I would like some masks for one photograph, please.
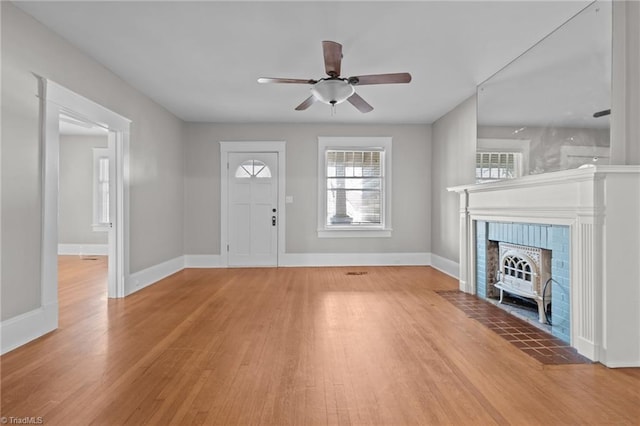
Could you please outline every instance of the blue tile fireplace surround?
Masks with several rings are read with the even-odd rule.
[[[568,343],[571,339],[570,320],[570,231],[568,226],[476,221],[476,292],[478,297],[485,299],[497,292],[493,288],[496,278],[497,260],[497,243],[502,242],[540,248],[551,251],[551,324],[552,335]]]

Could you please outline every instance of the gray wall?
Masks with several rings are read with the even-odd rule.
[[[286,194],[294,197],[294,204],[286,204],[286,253],[362,252],[429,252],[431,248],[430,236],[431,208],[430,195],[431,181],[431,156],[430,125],[349,125],[279,124],[208,124],[188,123],[186,127],[185,184],[185,254],[219,254],[220,240],[220,147],[218,141],[286,140]],[[392,189],[392,222],[393,232],[391,238],[362,238],[318,239],[317,231],[317,136],[391,136],[393,140]]]
[[[8,2],[1,2],[2,107],[1,222],[1,243],[2,247],[1,274],[2,320],[39,308],[41,301],[40,275],[41,231],[41,186],[37,82],[32,73],[48,78],[132,120],[130,160],[131,173],[130,210],[130,270],[134,272],[179,256],[183,254],[183,163],[182,122],[170,113],[125,83],[118,77]]]
[[[436,121],[432,127],[432,221],[431,227],[432,245],[432,253],[449,260],[459,263],[459,194],[448,192],[446,188],[452,186],[475,183],[475,155],[477,136],[476,97],[474,96],[465,101]]]
[[[107,147],[107,134],[100,136],[61,135],[60,140],[59,165],[59,195],[58,218],[58,243],[63,244],[104,244],[108,242],[106,232],[97,232],[92,230],[93,216],[93,194],[94,190],[93,181],[94,166],[93,161],[93,148]]]

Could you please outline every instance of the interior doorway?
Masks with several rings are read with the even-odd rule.
[[[97,275],[90,281],[101,283],[101,291],[95,294],[111,297],[116,297],[114,262],[109,262],[110,245],[116,243],[111,220],[114,208],[110,195],[115,187],[113,160],[115,156],[113,138],[109,138],[109,129],[68,113],[61,113],[59,117],[59,177],[58,200],[58,269],[59,299],[62,292],[69,290],[61,288],[64,282],[68,288],[71,280],[63,278],[70,276],[72,271],[90,270]],[[86,261],[106,266],[88,268]]]
[[[108,222],[91,224],[105,226],[107,236],[108,282],[107,290],[109,297],[125,297],[125,279],[128,274],[128,196],[128,168],[129,134],[130,120],[123,117],[47,79],[38,76],[41,116],[42,164],[43,184],[42,197],[43,217],[41,278],[42,288],[42,305],[50,308],[46,328],[55,329],[58,323],[58,256],[59,233],[58,224],[59,200],[61,119],[72,120],[102,129],[107,139],[104,153],[107,159],[105,173],[109,176],[102,190],[108,193],[108,202],[102,206],[108,210]]]

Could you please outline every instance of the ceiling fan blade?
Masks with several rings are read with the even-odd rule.
[[[361,97],[356,93],[354,93],[346,100],[349,102],[360,111],[360,112],[365,113],[369,112],[373,110],[373,107],[369,104]]]
[[[295,108],[295,110],[300,111],[308,109],[311,105],[315,103],[317,99],[316,100],[315,96],[312,95]]]
[[[326,73],[331,77],[336,77],[340,76],[341,69],[342,51],[342,45],[336,42],[330,41],[322,41],[324,57],[325,67]]]
[[[369,75],[357,76],[349,77],[348,82],[353,85],[363,85],[384,84],[407,83],[411,82],[411,75],[408,73],[392,73],[390,74],[385,74]]]
[[[258,83],[281,83],[304,84],[314,84],[318,81],[311,79],[306,80],[304,79],[278,78],[277,78],[258,78]]]

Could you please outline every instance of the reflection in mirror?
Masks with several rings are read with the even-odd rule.
[[[480,182],[573,168],[586,164],[608,164],[610,140],[611,66],[612,2],[600,0],[591,4],[570,20],[483,83],[478,88],[478,135],[476,180]],[[510,153],[515,155],[488,155]]]

